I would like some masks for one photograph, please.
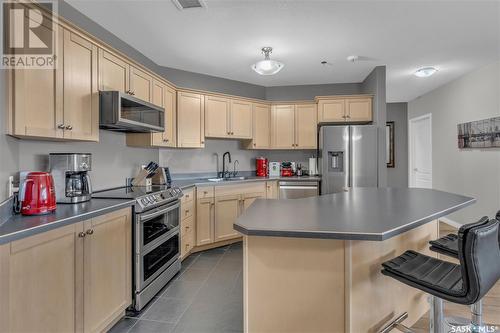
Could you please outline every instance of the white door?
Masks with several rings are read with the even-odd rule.
[[[420,117],[409,119],[409,187],[428,188],[432,188],[432,114],[428,114]]]

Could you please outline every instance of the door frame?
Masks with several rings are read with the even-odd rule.
[[[415,122],[423,120],[428,119],[430,128],[430,148],[429,146],[430,154],[430,158],[431,180],[431,188],[433,185],[433,174],[432,165],[433,161],[432,157],[433,155],[432,144],[433,140],[432,135],[432,113],[427,113],[427,114],[409,119],[408,120],[408,187],[414,187],[412,175],[413,165],[413,156],[412,152],[413,140],[413,127]]]

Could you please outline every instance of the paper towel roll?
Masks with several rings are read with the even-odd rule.
[[[314,158],[309,158],[309,175],[317,175],[318,172],[317,167],[316,158],[312,157]]]

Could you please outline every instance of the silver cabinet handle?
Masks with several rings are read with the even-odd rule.
[[[65,129],[66,126],[63,124],[59,124],[57,127],[60,129]]]
[[[68,125],[64,128],[67,130],[71,130],[74,128],[70,125]]]
[[[93,229],[88,229],[86,232],[86,234],[91,235],[95,232],[94,231]]]
[[[86,235],[87,234],[83,232],[79,232],[78,235],[79,238],[84,238]]]

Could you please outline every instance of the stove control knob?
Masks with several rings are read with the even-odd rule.
[[[147,204],[148,206],[148,200],[147,202],[146,198],[143,198],[141,201],[142,204],[146,206]]]

